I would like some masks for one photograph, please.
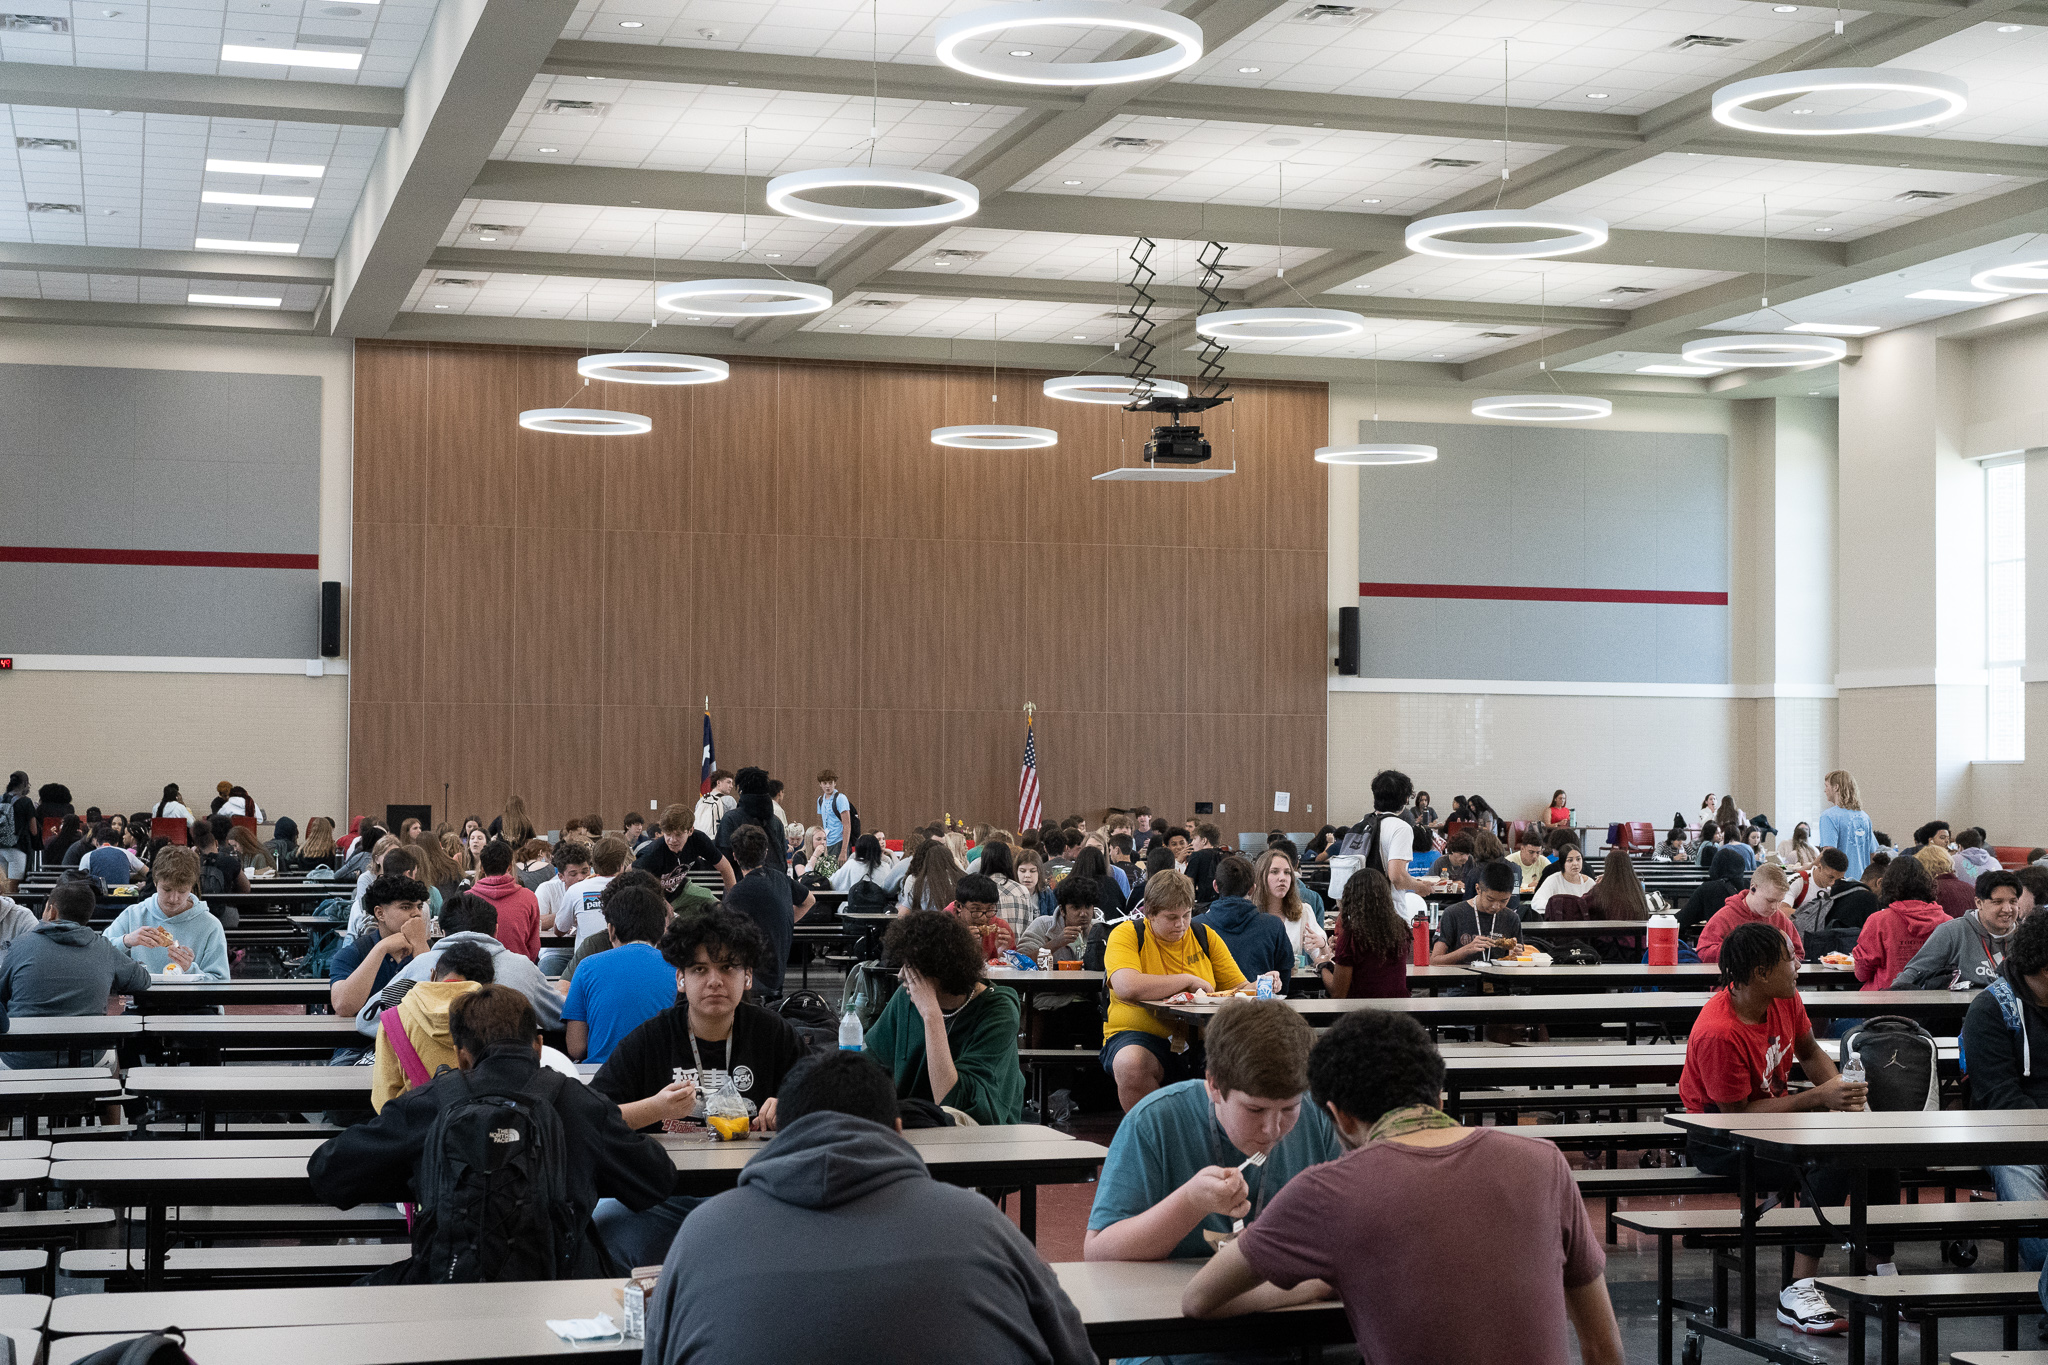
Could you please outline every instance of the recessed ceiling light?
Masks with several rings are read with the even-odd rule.
[[[485,236],[480,236],[479,241],[490,242],[498,240],[498,238],[494,235],[487,235]]]
[[[2001,300],[2010,296],[2005,294],[1979,291],[1929,289],[1911,293],[1906,296],[1911,299],[1939,301],[1974,302],[1989,302]]]
[[[1780,13],[1793,13],[1797,11],[1798,6],[1786,5],[1773,6],[1773,12]]]
[[[1009,55],[1013,57],[1028,57],[1034,54],[1030,49],[1014,49],[1009,51]]]
[[[1790,110],[1789,112],[1795,115],[1810,115],[1814,113],[1815,109],[1811,107],[1803,107]]]
[[[1361,200],[1362,203],[1371,204],[1376,204],[1382,202],[1381,198],[1373,197],[1369,197]]]
[[[765,253],[768,258],[779,258],[783,253]]]
[[[275,163],[208,158],[204,166],[208,173],[268,175],[318,178],[324,175],[324,165],[291,163]]]
[[[282,299],[273,297],[257,297],[195,293],[188,293],[188,303],[204,305],[257,307],[280,307]]]
[[[1636,373],[1677,376],[1698,377],[1715,375],[1721,373],[1721,369],[1717,367],[1681,365],[1677,364],[1655,364],[1637,368]]]
[[[691,315],[687,316],[686,320],[697,321],[702,320],[702,315]]]
[[[1843,324],[1813,322],[1793,324],[1784,329],[1789,332],[1850,337],[1864,336],[1881,331],[1880,327],[1873,325]]]
[[[2013,33],[2020,32],[2023,26],[2013,24],[1999,26],[1996,31],[2000,33]]]
[[[207,250],[266,253],[273,254],[296,254],[300,249],[299,243],[201,238],[196,238],[195,249]],[[2005,297],[1988,295],[1984,297]]]
[[[290,49],[270,49],[245,45],[223,44],[220,61],[291,66],[308,66],[353,71],[359,68],[364,54]]]
[[[539,152],[545,154],[553,154],[558,152],[560,148],[552,147],[544,147],[537,148]]]
[[[1612,296],[1603,296],[1598,299],[1598,302],[1605,303],[1611,303],[1616,301],[1616,298]]]
[[[202,203],[211,204],[291,209],[311,209],[315,202],[313,196],[273,195],[216,191],[202,191]]]
[[[1817,233],[1831,233],[1835,231],[1834,227],[1826,226],[1816,226],[1813,230]]]
[[[1085,334],[1074,334],[1073,339],[1080,340],[1085,340]]]
[[[445,309],[449,306],[445,304],[436,304],[432,306],[436,309]]]
[[[971,102],[956,101],[954,102],[949,102],[955,107],[971,107]]]
[[[1253,74],[1261,72],[1261,68],[1257,66],[1242,66],[1237,69],[1239,74]]]
[[[636,29],[644,27],[644,23],[640,21],[619,21],[618,27],[625,29]]]
[[[1587,93],[1587,99],[1600,100],[1604,100],[1610,97],[1608,94],[1599,92]]]
[[[1068,179],[1061,182],[1066,186],[1078,186],[1084,183],[1080,180],[1076,179]]]
[[[1433,353],[1433,358],[1444,358],[1448,353]]]
[[[853,325],[849,324],[836,324],[840,328],[849,328]]]

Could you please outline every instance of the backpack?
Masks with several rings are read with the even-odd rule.
[[[850,886],[847,892],[843,908],[846,912],[863,913],[887,913],[893,909],[896,897],[893,893],[882,888],[874,881],[872,871]]]
[[[789,994],[773,1009],[796,1030],[810,1052],[827,1052],[837,1049],[839,1019],[819,992],[804,990]]]
[[[0,850],[13,850],[18,842],[18,836],[15,812],[15,799],[11,797],[0,797]]]
[[[479,1091],[468,1072],[444,1076],[428,1089],[438,1104],[419,1166],[418,1188],[421,1213],[414,1236],[416,1283],[467,1283],[562,1279],[572,1272],[580,1247],[582,1218],[572,1206],[566,1140],[554,1103],[566,1082],[561,1074],[542,1068],[529,1091],[512,1093]]]
[[[1114,921],[1100,920],[1090,926],[1085,941],[1082,958],[1084,969],[1093,972],[1103,972],[1107,938],[1119,924],[1129,922],[1135,925],[1136,947],[1141,953],[1147,929],[1143,915],[1133,915],[1127,918]],[[1195,922],[1190,929],[1199,935],[1205,955],[1214,961],[1214,943],[1207,925]],[[1112,992],[1106,989],[1101,992],[1101,1013],[1106,1018]]]
[[[184,1332],[172,1325],[159,1333],[150,1333],[119,1342],[81,1357],[76,1365],[192,1365],[191,1358],[184,1349]],[[6,1357],[7,1365],[12,1365],[16,1359],[10,1338],[0,1337],[8,1346]]]
[[[227,892],[233,889],[233,882],[217,859],[219,855],[205,855],[202,859],[202,868],[199,891],[202,898]]]
[[[1861,1057],[1868,1085],[1867,1108],[1872,1111],[1891,1112],[1940,1109],[1937,1041],[1920,1024],[1900,1016],[1878,1016],[1865,1019],[1840,1040],[1839,1063],[1846,1066],[1852,1055]]]
[[[881,962],[872,960],[854,964],[845,977],[842,996],[843,1012],[853,1013],[860,1021],[864,1031],[873,1028],[889,998],[898,984],[898,978],[891,972],[885,970]],[[833,1037],[836,1046],[836,1024]]]

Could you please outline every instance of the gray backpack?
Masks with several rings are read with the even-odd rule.
[[[1861,1059],[1868,1088],[1867,1109],[1878,1113],[1940,1109],[1938,1050],[1935,1038],[1917,1022],[1900,1016],[1876,1016],[1865,1019],[1840,1040],[1838,1064],[1846,1066],[1853,1055]]]

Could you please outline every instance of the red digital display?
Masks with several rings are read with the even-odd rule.
[[[0,671],[11,671],[13,667],[13,659],[10,657],[0,657]]]

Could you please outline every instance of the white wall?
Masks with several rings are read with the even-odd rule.
[[[57,780],[71,787],[78,805],[132,811],[153,806],[164,782],[178,781],[193,806],[203,807],[222,778],[245,785],[271,815],[346,814],[347,684],[344,661],[332,661],[319,679],[296,673],[197,672],[145,659],[110,659],[105,669],[48,671],[19,668],[0,676],[0,706],[23,722],[0,731],[0,769],[25,768],[37,784]],[[353,347],[348,341],[255,335],[207,337],[165,330],[17,325],[0,326],[0,364],[46,364],[318,376],[322,380],[319,550],[321,578],[348,582],[351,538]],[[265,610],[263,602],[223,601],[222,612]],[[0,654],[9,651],[0,622]]]
[[[1705,792],[1734,793],[1747,811],[1768,811],[1782,828],[1818,812],[1817,777],[1833,760],[1833,403],[1813,400],[1711,400],[1633,396],[1616,398],[1616,415],[1586,427],[1727,435],[1731,451],[1731,687],[1687,689],[1509,685],[1459,693],[1382,692],[1369,680],[1333,679],[1328,703],[1329,807],[1335,819],[1354,819],[1369,806],[1369,779],[1380,767],[1401,767],[1446,810],[1451,796],[1478,791],[1509,816],[1533,815],[1556,787],[1564,786],[1583,821],[1669,820],[1676,811],[1692,815]],[[1329,656],[1335,657],[1336,607],[1357,605],[1359,497],[1371,495],[1372,468],[1330,467]],[[1472,424],[1470,394],[1387,387],[1376,400],[1381,419]],[[1355,442],[1376,401],[1370,385],[1331,386],[1331,442]],[[1446,524],[1443,562],[1455,561],[1459,536],[1478,530]]]

